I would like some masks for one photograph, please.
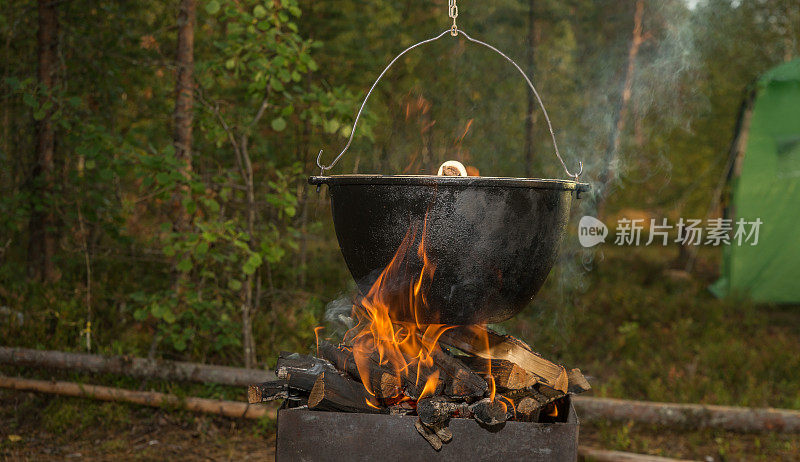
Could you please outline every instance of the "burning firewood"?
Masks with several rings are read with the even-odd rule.
[[[376,399],[366,391],[361,383],[346,378],[336,373],[321,372],[309,394],[308,403],[309,409],[332,410],[347,412],[378,413],[385,412]]]
[[[377,398],[391,398],[397,396],[401,390],[401,381],[400,377],[388,369],[381,366],[377,357],[371,359],[367,363],[370,389]],[[354,356],[351,350],[343,346],[335,346],[327,341],[321,340],[318,347],[320,355],[335,365],[338,370],[346,372],[352,378],[363,382],[361,375],[356,364]]]
[[[488,388],[486,381],[468,367],[460,360],[444,352],[440,347],[433,351],[432,356],[434,363],[446,378],[445,379],[446,384],[444,393],[450,397],[473,398],[480,398],[487,392]]]
[[[419,419],[415,426],[417,430],[431,445],[434,449],[440,450],[442,443],[447,443],[454,437],[448,426],[449,422],[452,417],[458,416],[469,417],[472,413],[468,405],[463,402],[455,402],[449,401],[441,397],[434,397],[420,399],[417,404],[417,412]]]
[[[317,356],[281,352],[276,369],[278,380],[250,386],[249,401],[255,403],[283,398],[285,407],[306,406],[309,410],[409,415],[418,415],[417,431],[436,451],[454,437],[448,426],[453,418],[472,418],[485,427],[497,427],[509,420],[529,422],[555,422],[564,411],[564,398],[569,394],[580,393],[591,388],[579,369],[568,370],[539,356],[525,343],[512,337],[498,334],[482,326],[417,326],[417,332],[410,327],[397,325],[388,330],[396,343],[384,344],[385,349],[370,348],[372,340],[356,334],[345,336],[345,343],[338,345],[322,340],[317,345]],[[422,349],[410,347],[417,339]]]
[[[442,397],[421,398],[417,403],[417,413],[422,423],[431,428],[445,427],[452,417],[470,417],[472,412],[468,404],[464,402],[456,402],[445,399]]]
[[[490,374],[494,379],[496,387],[501,388],[515,390],[525,388],[534,385],[538,381],[537,376],[527,371],[513,362],[505,360],[497,359],[489,360],[475,356],[459,358],[471,369],[476,372],[485,376]]]
[[[504,423],[508,420],[508,407],[505,400],[498,399],[492,400],[488,398],[485,398],[469,406],[474,418],[474,419],[484,425],[491,427]]]
[[[567,392],[569,384],[567,371],[564,367],[551,362],[532,351],[528,345],[513,337],[498,334],[489,329],[482,326],[464,326],[446,330],[440,338],[441,342],[482,358],[506,360],[513,363],[537,377],[537,380],[555,389]],[[479,331],[477,336],[475,330]]]
[[[338,373],[337,369],[327,360],[308,355],[303,355],[296,353],[281,352],[276,367],[276,374],[278,378],[284,380],[289,388],[296,390],[308,392],[311,390],[320,374],[326,371],[332,373]]]

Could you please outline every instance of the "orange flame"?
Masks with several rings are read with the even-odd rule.
[[[345,340],[351,344],[356,365],[363,383],[368,392],[376,396],[370,377],[370,362],[376,362],[404,379],[404,383],[413,383],[419,392],[417,398],[434,394],[439,384],[439,375],[434,363],[434,355],[439,348],[438,343],[440,336],[451,327],[441,324],[423,324],[429,317],[426,294],[434,275],[436,267],[425,252],[425,232],[428,224],[426,216],[416,253],[412,249],[418,234],[416,225],[410,228],[391,261],[379,276],[368,292],[352,309],[358,324],[346,333]],[[422,269],[414,273],[414,268],[421,262]],[[413,321],[396,321],[400,319]]]
[[[438,383],[439,371],[437,370],[429,376],[425,383],[424,387],[419,397],[420,399],[427,396],[431,396],[435,393]]]
[[[410,401],[412,407],[419,399],[439,393],[446,377],[439,371],[436,358],[446,354],[439,345],[440,338],[450,329],[457,327],[439,323],[427,297],[436,273],[436,264],[426,252],[426,233],[428,229],[427,213],[421,227],[416,222],[410,226],[389,264],[384,268],[366,294],[354,303],[351,313],[357,324],[345,333],[344,342],[352,352],[358,374],[367,392],[379,399],[384,406]],[[489,397],[493,403],[496,397],[496,385],[492,374],[489,332],[485,325],[458,326],[460,338],[465,338],[470,347],[470,352],[486,359],[486,367]],[[401,381],[386,387],[386,371]],[[381,377],[372,377],[379,372]]]
[[[317,356],[319,356],[319,332],[324,329],[324,326],[319,326],[314,328],[315,339],[316,345]]]
[[[494,402],[496,394],[496,386],[494,377],[491,375],[487,375],[487,379],[489,386],[489,391],[490,395],[489,397],[491,402]],[[489,370],[491,367],[491,365],[489,365]],[[489,364],[491,364],[490,362],[489,360]]]

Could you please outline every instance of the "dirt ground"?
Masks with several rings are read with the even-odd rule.
[[[203,461],[274,460],[274,422],[230,419],[175,410],[153,409],[130,405],[0,390],[0,461],[125,460],[194,460]],[[800,438],[796,435],[742,435],[711,431],[689,432],[672,432],[632,425],[582,424],[580,444],[584,446],[706,461],[800,460]]]
[[[223,461],[244,460],[274,460],[274,423],[267,421],[238,420],[174,410],[148,408],[132,405],[0,390],[0,461],[37,461],[92,460],[103,461],[136,460],[140,461],[173,460]]]

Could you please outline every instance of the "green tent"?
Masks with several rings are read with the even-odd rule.
[[[731,195],[726,217],[732,219],[731,238],[737,230],[737,222],[742,219],[748,224],[760,219],[758,243],[751,246],[754,237],[740,245],[735,238],[724,250],[721,278],[710,288],[717,297],[733,294],[745,295],[758,302],[800,303],[800,58],[773,68],[760,78],[742,107],[728,165]],[[754,226],[744,226],[748,232]]]

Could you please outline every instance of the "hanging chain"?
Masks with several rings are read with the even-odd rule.
[[[450,30],[450,34],[454,37],[458,35],[458,30],[456,22],[458,15],[458,11],[457,0],[449,0],[449,17],[453,19],[453,24]]]

